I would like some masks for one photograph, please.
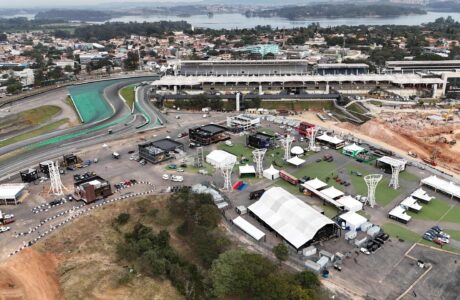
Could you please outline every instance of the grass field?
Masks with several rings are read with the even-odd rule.
[[[442,220],[442,221],[454,223],[460,223],[460,206],[457,205],[450,210],[449,211]]]
[[[134,87],[132,84],[121,89],[120,92],[121,95],[131,110],[133,109],[134,102],[135,100],[135,92]]]
[[[416,219],[427,220],[432,220],[437,221],[448,211],[450,207],[448,203],[442,200],[437,199],[433,199],[429,204],[424,204],[422,210],[418,213],[408,212],[409,215]]]
[[[451,236],[451,238],[455,240],[460,241],[460,232],[459,230],[455,230],[445,229],[443,231],[447,233]]]
[[[419,177],[407,171],[404,171],[400,173],[399,178],[406,181],[414,182],[418,182],[420,179]]]
[[[379,205],[384,206],[390,203],[390,202],[401,194],[400,188],[399,190],[395,190],[389,187],[389,178],[383,178],[378,185],[376,191],[375,198],[376,196],[376,201]],[[347,165],[346,169],[349,174],[352,170],[357,171],[363,174],[362,176],[351,175],[350,173],[351,181],[352,185],[356,194],[367,195],[368,190],[365,182],[363,176],[364,176],[370,174],[365,170],[355,166]]]
[[[448,245],[445,245],[442,247],[430,241],[425,240],[418,234],[399,225],[391,223],[385,223],[382,227],[386,233],[391,236],[395,237],[411,242],[417,242],[429,246],[437,248],[441,248],[445,250],[460,254],[460,249],[458,249]]]
[[[0,120],[0,131],[7,132],[13,130],[19,130],[29,128],[33,126],[37,126],[45,123],[63,110],[60,107],[52,105],[46,105],[42,106],[5,117]]]
[[[65,118],[52,123],[46,125],[39,128],[13,137],[2,141],[0,141],[0,147],[2,147],[22,141],[35,137],[51,132],[56,129],[65,124],[68,123],[69,119]]]

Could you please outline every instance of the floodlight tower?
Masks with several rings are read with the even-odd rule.
[[[309,134],[309,148],[311,152],[313,150],[315,146],[315,142],[316,136],[318,132],[318,130],[317,126],[316,126],[309,128],[308,132]]]
[[[202,167],[203,165],[204,160],[204,156],[203,147],[198,147],[197,149],[197,153],[195,159],[195,166],[198,167]]]
[[[50,188],[49,193],[57,196],[61,196],[64,195],[63,190],[67,190],[67,188],[63,185],[60,177],[59,168],[58,162],[54,163],[50,160],[47,165],[48,165],[50,180],[51,185]]]
[[[256,164],[256,176],[261,177],[263,176],[263,159],[267,149],[257,149],[252,152],[253,154],[254,161]]]
[[[399,174],[402,170],[403,168],[403,164],[394,164],[396,165],[391,164],[392,174],[389,186],[393,187],[395,190],[399,188]]]
[[[291,147],[294,140],[294,138],[288,135],[283,139],[281,141],[283,147],[285,151],[284,156],[284,160],[286,161],[290,159],[291,158],[290,153]]]
[[[381,180],[383,176],[380,174],[369,174],[364,177],[364,179],[368,188],[368,192],[367,203],[372,207],[374,207],[376,202],[375,199],[375,194],[376,188],[378,184]]]
[[[231,191],[232,190],[231,175],[233,168],[235,164],[234,162],[226,162],[220,166],[220,170],[224,178],[224,185],[223,189],[229,191]]]

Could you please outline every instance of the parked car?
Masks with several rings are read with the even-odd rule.
[[[426,234],[426,232],[423,236],[423,239],[430,241],[434,240],[433,239],[433,238],[430,234]]]
[[[207,175],[208,173],[208,171],[203,169],[201,169],[197,172],[202,175]]]
[[[177,169],[177,165],[175,164],[170,164],[166,167],[169,169]]]
[[[360,252],[367,255],[370,255],[370,253],[368,249],[364,248],[360,248]]]
[[[437,244],[442,246],[442,245],[446,244],[438,238],[434,238],[432,241]]]
[[[175,171],[180,172],[184,172],[184,169],[180,168],[179,168]]]
[[[183,176],[176,175],[172,175],[171,178],[172,181],[177,182],[182,182],[184,180],[183,177]]]
[[[6,232],[10,230],[10,227],[6,226],[1,226],[0,229],[0,233]]]
[[[169,175],[167,174],[163,174],[162,177],[164,180],[169,180]]]

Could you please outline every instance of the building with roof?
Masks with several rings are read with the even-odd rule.
[[[184,151],[184,145],[181,143],[171,139],[165,138],[166,139],[161,139],[149,142],[146,142],[138,145],[139,155],[140,158],[145,160],[153,164],[155,164],[174,158],[174,153],[180,151]]]
[[[260,117],[250,115],[246,114],[239,114],[241,115],[233,116],[228,116],[227,119],[227,126],[231,131],[235,132],[239,132],[248,130],[260,126],[260,121],[261,123]]]
[[[356,231],[360,230],[361,226],[366,223],[367,223],[367,219],[353,211],[350,211],[343,214],[338,217],[338,223],[342,225],[342,228],[348,230],[352,231]]]
[[[323,145],[325,145],[333,149],[340,149],[344,147],[345,143],[345,141],[341,139],[336,136],[331,136],[325,133],[321,135],[316,137],[316,141]]]
[[[257,149],[270,149],[274,148],[276,143],[275,140],[275,136],[268,134],[260,132],[258,132],[251,134],[247,135],[246,141],[246,145]]]
[[[253,54],[258,54],[262,56],[263,57],[267,55],[268,54],[272,54],[277,55],[280,51],[279,46],[276,44],[258,44],[256,45],[249,45],[238,49],[238,51],[243,52],[247,52]]]
[[[238,217],[232,220],[233,224],[234,224],[243,231],[249,235],[257,241],[259,241],[265,239],[265,233],[244,219],[240,216],[238,216]]]
[[[230,139],[230,137],[227,133],[228,129],[226,127],[215,124],[210,124],[191,128],[189,130],[189,138],[190,142],[196,143],[200,145],[204,146],[223,141]]]
[[[312,207],[280,187],[272,187],[263,194],[260,200],[248,207],[248,212],[269,229],[274,231],[286,241],[290,245],[298,251],[316,242],[328,239],[337,235],[338,228],[333,221],[320,213]]]
[[[90,176],[85,176],[74,182],[75,190],[75,194],[79,196],[81,200],[88,204],[107,197],[113,194],[112,193],[110,182],[96,175]]]
[[[25,189],[27,185],[23,183],[12,183],[10,184],[1,184],[0,187],[0,204],[7,205],[17,205],[20,201],[24,194]]]
[[[387,73],[398,73],[431,72],[457,72],[460,68],[460,60],[433,60],[431,61],[386,61],[385,64]]]
[[[299,59],[295,60],[268,60],[179,60],[170,62],[176,70],[176,75],[193,76],[209,75],[224,76],[249,75],[276,75],[299,74],[306,74],[308,69],[308,61]]]
[[[159,80],[152,82],[152,86],[159,92],[163,93],[180,92],[218,92],[222,93],[239,92],[256,92],[260,94],[266,94],[277,95],[284,92],[297,92],[301,90],[319,95],[328,94],[334,91],[344,94],[367,94],[377,89],[385,90],[400,96],[425,95],[431,97],[439,97],[443,95],[445,81],[439,76],[423,76],[419,74],[408,73],[402,74],[389,74],[315,75],[309,75],[297,73],[278,74],[272,70],[271,74],[233,74],[185,76],[181,75],[174,76],[170,75],[164,76]]]
[[[317,73],[320,75],[352,75],[369,74],[369,65],[362,63],[336,63],[332,64],[317,64]]]

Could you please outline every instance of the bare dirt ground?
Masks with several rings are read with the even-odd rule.
[[[58,261],[54,255],[40,253],[33,249],[26,249],[12,259],[9,260],[0,266],[0,299],[34,299],[38,300],[61,299],[62,297],[57,271],[57,265]]]
[[[381,146],[390,150],[401,156],[408,157],[407,153],[410,151],[417,154],[419,158],[430,158],[435,152],[437,165],[441,169],[446,170],[455,175],[460,175],[460,146],[458,143],[454,145],[450,145],[444,141],[457,140],[460,136],[460,122],[457,117],[453,122],[447,123],[427,120],[427,113],[407,112],[401,113],[397,112],[383,113],[378,117],[371,120],[362,125],[356,125],[346,122],[326,121],[322,121],[317,118],[314,112],[305,112],[298,118],[321,126],[333,130],[338,133],[351,134],[359,138]]]
[[[95,211],[91,214],[83,217],[53,234],[49,238],[10,258],[0,268],[0,299],[48,300],[61,299],[134,299],[184,299],[168,281],[129,272],[132,266],[128,266],[119,261],[116,254],[116,244],[123,237],[123,233],[131,230],[135,223],[140,217],[140,211],[150,210],[153,206],[160,211],[155,219],[151,218],[142,218],[142,223],[150,226],[155,230],[162,228],[167,228],[171,234],[171,243],[178,251],[188,252],[182,241],[173,235],[175,226],[167,212],[165,199],[161,197],[154,197],[141,204],[142,199],[132,200],[117,203]],[[118,228],[112,225],[114,218],[123,212],[129,212],[131,221],[122,227]]]

